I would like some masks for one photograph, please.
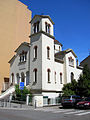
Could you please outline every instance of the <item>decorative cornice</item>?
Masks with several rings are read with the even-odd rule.
[[[50,90],[38,89],[31,89],[31,91],[30,89],[31,93],[35,93],[36,94],[44,92],[48,92],[46,93],[50,92],[61,93],[61,91],[54,90]]]
[[[63,60],[56,58],[55,57],[55,62],[58,62],[63,64],[65,62]]]
[[[55,37],[51,35],[50,34],[43,31],[39,31],[39,32],[33,34],[28,37],[30,37],[34,36],[38,34],[42,33],[48,36],[48,37],[52,37],[50,38],[55,39]]]
[[[83,70],[83,67],[81,66],[77,66],[77,69],[79,69]]]

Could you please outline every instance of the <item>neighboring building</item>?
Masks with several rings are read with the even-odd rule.
[[[4,82],[2,88],[2,92],[4,92],[10,87],[9,82],[9,78],[4,78]]]
[[[69,49],[62,51],[62,45],[59,41],[55,40],[53,28],[54,23],[49,16],[45,15],[35,15],[33,19],[31,21],[31,33],[30,40],[31,40],[30,44],[25,42],[20,45],[16,50],[16,55],[9,61],[10,65],[10,78],[11,84],[19,84],[20,82],[24,82],[25,84],[25,86],[29,86],[33,95],[33,103],[34,105],[36,100],[37,102],[37,106],[41,106],[49,104],[55,105],[57,100],[57,99],[62,91],[62,89],[63,85],[70,82],[74,79],[78,80],[79,77],[82,72],[82,68],[76,64],[76,60],[77,56],[75,54],[72,49]]]
[[[31,20],[31,11],[27,8],[28,7],[19,1],[17,0],[0,0],[0,92],[2,88],[2,84],[6,79],[7,78],[8,80],[9,76],[9,66],[8,62],[11,57],[13,56],[14,52],[14,51],[21,43],[25,41],[28,42],[31,40],[29,38],[30,34],[30,25],[29,21]]]
[[[84,68],[84,65],[87,65],[90,70],[90,55],[87,57],[82,61],[81,60],[80,66],[83,66]]]

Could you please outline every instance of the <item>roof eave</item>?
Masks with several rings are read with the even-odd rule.
[[[29,43],[25,42],[24,42],[20,44],[19,47],[13,52],[17,52],[19,48],[23,45],[30,47],[28,46],[30,46]]]
[[[10,63],[16,58],[16,55],[15,55],[7,62]]]
[[[37,17],[45,18],[49,18],[49,19],[53,25],[55,24],[50,17],[51,16],[39,15],[35,15],[30,22],[30,23]]]

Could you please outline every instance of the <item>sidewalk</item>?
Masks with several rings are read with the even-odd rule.
[[[27,110],[31,109],[35,109],[33,108],[35,107],[31,106],[24,104],[20,104],[9,102],[1,102],[0,100],[0,109],[29,109]]]
[[[59,109],[60,105],[56,106],[47,106],[39,108],[40,107],[35,108],[35,106],[34,106],[23,104],[11,103],[13,102],[9,103],[11,102],[1,102],[0,100],[0,109],[9,109],[13,110],[11,109],[16,110],[29,110],[42,109]]]

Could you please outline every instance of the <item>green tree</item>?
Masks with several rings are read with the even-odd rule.
[[[63,96],[76,95],[77,91],[77,84],[76,80],[72,80],[72,82],[70,83],[65,84],[62,90],[63,92]]]
[[[30,98],[32,96],[30,92],[30,90],[28,90],[25,86],[23,90],[21,90],[19,89],[19,85],[15,85],[15,93],[16,95],[15,99],[20,101],[21,100],[25,101],[26,99],[26,95],[29,94],[30,94]]]
[[[83,69],[83,73],[84,74],[80,75],[80,77],[78,81],[78,86],[77,91],[78,89],[78,94],[81,96],[90,96],[90,71],[87,65],[85,65]]]
[[[78,81],[74,80],[70,83],[64,85],[63,90],[62,88],[63,95],[67,96],[68,95],[74,95],[87,96],[85,97],[90,96],[90,71],[88,67],[87,66],[86,64],[83,69],[83,72],[80,76]]]

